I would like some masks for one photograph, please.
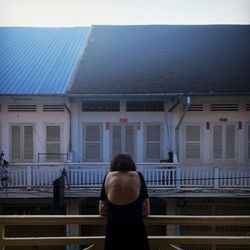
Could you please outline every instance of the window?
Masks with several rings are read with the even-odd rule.
[[[247,127],[247,159],[250,160],[250,124],[248,124]]]
[[[0,154],[3,149],[2,146],[2,136],[1,123],[0,126]]]
[[[144,112],[151,112],[164,111],[164,102],[162,101],[127,101],[126,104],[126,111],[129,112],[135,112],[139,111]]]
[[[84,152],[83,159],[87,161],[101,161],[102,159],[102,146],[101,148],[102,142],[102,128],[101,124],[85,124],[83,128],[84,142]]]
[[[162,157],[162,125],[160,124],[145,124],[144,129],[145,130],[144,137],[145,137],[144,150],[145,160],[148,161],[160,161],[160,160]]]
[[[118,101],[83,101],[82,104],[82,111],[91,112],[115,112],[120,111],[120,102]]]
[[[135,142],[136,144],[135,137],[135,125],[133,124],[113,124],[111,127],[111,158],[112,158],[116,155],[122,153],[128,153],[134,160],[135,158]]]
[[[213,159],[216,160],[231,160],[235,159],[235,125],[231,124],[217,124],[213,125]]]
[[[31,125],[11,125],[10,131],[11,135],[11,160],[15,162],[32,162],[34,153],[33,150],[34,150],[33,141],[33,126]]]
[[[46,128],[46,161],[61,161],[62,159],[61,154],[60,156],[61,150],[61,135],[60,126],[58,125],[47,125]]]
[[[193,124],[191,125],[186,125],[185,128],[185,159],[188,160],[200,159],[201,144],[200,125],[198,124]]]

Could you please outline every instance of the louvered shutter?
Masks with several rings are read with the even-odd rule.
[[[21,126],[11,126],[11,157],[12,161],[21,161]]]
[[[83,158],[87,161],[100,161],[101,159],[101,128],[100,124],[86,124],[84,128],[84,135],[85,139],[84,142],[84,156]]]
[[[61,159],[61,154],[60,156],[61,151],[60,132],[60,126],[47,126],[46,129],[46,160],[51,161],[60,161]]]
[[[222,159],[223,152],[222,145],[222,125],[214,125],[213,128],[213,159]]]
[[[233,125],[227,125],[226,128],[226,159],[234,159],[235,157],[235,126]]]
[[[146,143],[145,148],[146,160],[149,161],[159,161],[161,157],[161,125],[159,124],[146,124],[145,129],[145,141]]]
[[[186,159],[200,159],[200,125],[186,125]]]
[[[130,154],[130,155],[134,160],[135,156],[135,129],[134,125],[125,125],[125,152],[129,154]]]
[[[247,142],[248,148],[248,154],[247,155],[249,160],[250,158],[250,125],[249,123],[247,127],[248,133],[248,138],[247,136],[248,140],[248,144]]]
[[[121,125],[113,125],[112,128],[112,158],[118,154],[122,153],[122,129]]]
[[[24,126],[24,146],[23,148],[24,152],[24,156],[23,154],[24,161],[28,161],[33,160],[33,126]]]

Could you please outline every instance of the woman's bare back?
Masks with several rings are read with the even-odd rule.
[[[141,184],[140,182],[140,178],[137,172],[135,171],[123,172],[115,171],[113,172],[109,172],[109,173],[106,178],[105,185],[106,192],[109,200],[112,203],[118,205],[123,205],[128,204],[134,201],[139,197]]]

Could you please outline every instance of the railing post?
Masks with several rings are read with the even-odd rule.
[[[27,168],[27,189],[30,190],[31,190],[32,175],[32,168],[33,167],[29,166]]]
[[[5,225],[1,224],[0,225],[0,250],[5,250],[5,245],[4,247],[3,242],[5,235]]]
[[[214,188],[217,189],[219,188],[219,169],[220,168],[216,167],[214,169]]]
[[[66,227],[66,236],[79,236],[80,232],[80,225],[76,224],[67,224]],[[73,203],[69,201],[67,204],[67,208],[66,213],[69,215],[79,214],[80,213],[79,208],[80,210],[80,206],[79,203]],[[68,250],[79,250],[79,246],[77,245],[67,245],[66,248]]]
[[[181,170],[180,166],[177,166],[176,169],[176,189],[180,189],[181,185]]]

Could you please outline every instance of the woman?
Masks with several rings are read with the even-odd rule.
[[[103,183],[99,204],[99,213],[104,216],[107,215],[107,220],[105,244],[104,250],[121,250],[126,249],[149,250],[147,234],[142,217],[150,214],[150,206],[146,184],[142,174],[136,171],[136,167],[134,162],[130,156],[126,154],[120,154],[115,157],[111,163],[110,172],[105,177]]]

